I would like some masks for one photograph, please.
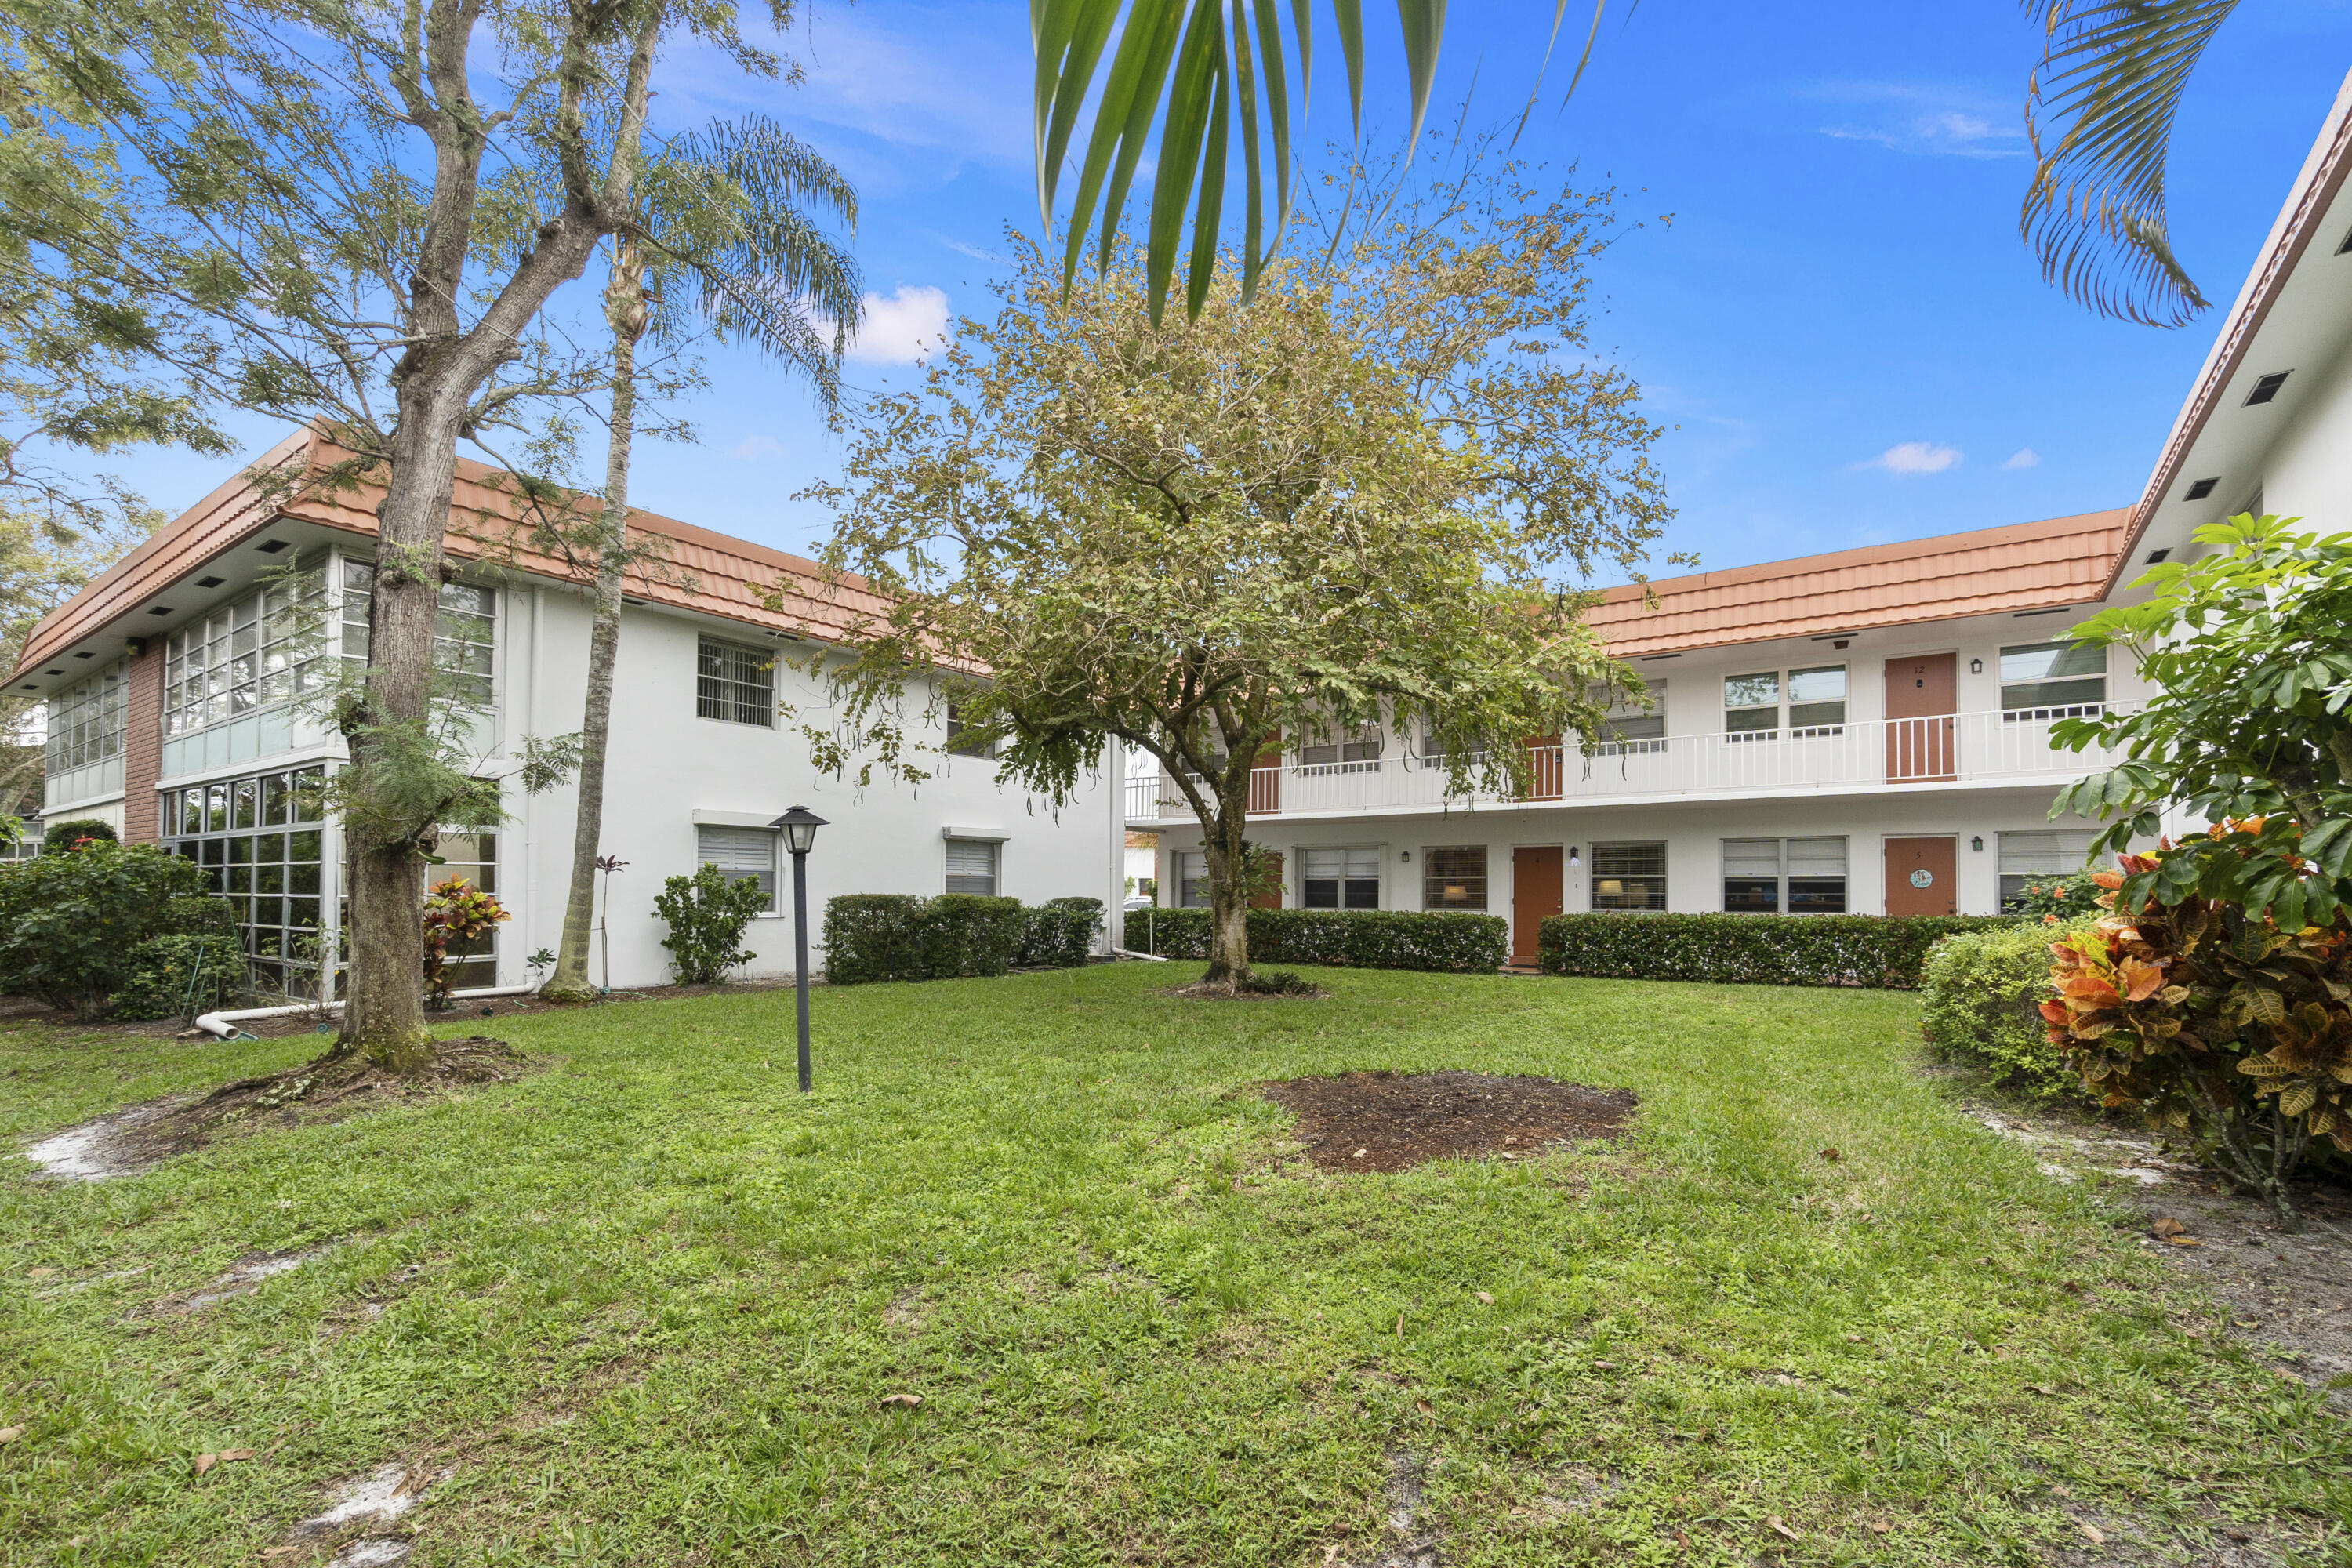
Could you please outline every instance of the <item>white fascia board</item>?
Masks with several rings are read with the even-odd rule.
[[[692,814],[692,822],[701,825],[764,828],[772,827],[781,813],[730,811],[698,808]]]
[[[999,843],[1008,842],[1011,836],[1007,830],[992,827],[948,826],[940,828],[942,839],[959,839]]]

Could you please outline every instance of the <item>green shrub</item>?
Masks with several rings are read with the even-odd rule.
[[[1016,900],[948,893],[927,899],[908,895],[867,894],[838,896],[827,901],[824,928],[826,979],[835,984],[1003,974],[1024,957],[1039,916],[1049,917],[1066,944],[1072,931],[1079,932],[1076,963],[1083,963],[1093,919],[1083,911],[1025,909]]]
[[[1958,932],[2014,928],[2014,917],[1622,913],[1562,914],[1544,921],[1539,934],[1540,966],[1545,973],[1715,983],[1909,988],[1918,985],[1923,960],[1937,940]]]
[[[59,853],[0,867],[0,992],[34,995],[88,1018],[103,1017],[129,980],[139,949],[152,937],[216,935],[233,942],[234,923],[227,904],[211,895],[207,874],[195,864],[151,846],[125,847],[105,840],[75,853]],[[234,973],[240,991],[246,979],[241,958]]]
[[[750,961],[754,955],[742,947],[742,938],[751,921],[767,908],[768,896],[754,879],[730,881],[716,866],[705,864],[692,877],[670,876],[654,901],[656,916],[668,924],[669,933],[661,943],[672,952],[671,967],[678,984],[713,984],[723,980],[728,971]]]
[[[150,938],[129,952],[123,983],[112,1000],[112,1016],[135,1021],[195,1016],[227,1006],[244,998],[248,987],[244,956],[236,941],[227,935],[174,933]]]
[[[2046,924],[2038,920],[2007,928],[1947,935],[1931,949],[1922,966],[1922,1034],[1941,1059],[1974,1062],[1992,1069],[1997,1081],[2043,1100],[2090,1099],[2064,1052],[2048,1042],[2048,1026],[2039,1008],[2055,996],[2050,944],[2061,936],[2090,926],[2088,919]]]
[[[1492,973],[1500,970],[1508,952],[1508,923],[1500,917],[1457,911],[1356,911],[1252,909],[1245,915],[1252,963],[1297,963],[1342,967],[1454,973]],[[1188,909],[1129,910],[1123,922],[1123,948],[1174,958],[1206,958],[1210,910]]]
[[[119,843],[119,833],[109,822],[96,818],[62,819],[44,826],[42,854],[63,854],[84,841]]]
[[[2084,870],[2067,875],[2040,878],[2028,884],[2021,896],[2004,906],[2004,913],[2019,917],[2037,919],[2053,913],[2062,920],[2094,917],[2102,911],[2096,901],[2105,890],[2094,880],[2095,872]]]
[[[1092,952],[1094,939],[1102,928],[1102,900],[1081,897],[1055,898],[1029,911],[1027,926],[1016,962],[1020,967],[1077,967],[1085,965]]]

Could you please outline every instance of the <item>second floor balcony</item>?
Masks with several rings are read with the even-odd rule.
[[[2059,785],[2111,764],[2111,752],[2054,749],[2050,729],[2060,718],[2100,712],[2096,705],[2062,709],[1982,711],[1927,718],[1864,721],[1816,727],[1666,736],[1587,747],[1577,743],[1531,746],[1527,788],[1517,795],[1448,795],[1443,758],[1411,756],[1259,767],[1252,772],[1249,816],[1303,818],[1482,810],[1542,809],[1581,805],[1636,805],[1698,800],[1874,794],[1890,791]],[[1156,773],[1127,780],[1126,819],[1137,826],[1192,823],[1194,816],[1179,786]]]

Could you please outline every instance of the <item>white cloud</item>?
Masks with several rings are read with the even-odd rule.
[[[752,435],[729,449],[729,456],[735,460],[751,461],[782,454],[783,447],[767,435]]]
[[[959,254],[999,268],[1011,268],[1016,265],[1012,259],[994,251],[950,237],[937,237],[940,244]]]
[[[2012,108],[1980,93],[1948,86],[1900,83],[1832,83],[1814,88],[1806,95],[1847,107],[1851,119],[1821,127],[1821,133],[1836,139],[1864,141],[1907,153],[1978,158],[2009,158],[2025,155],[2025,136]]]
[[[869,291],[863,296],[864,321],[846,354],[849,361],[872,364],[916,363],[948,337],[950,318],[949,296],[936,286],[901,285],[887,297]]]
[[[1958,464],[1963,455],[1958,448],[1920,441],[1895,444],[1871,459],[1853,465],[1855,468],[1877,468],[1901,477],[1940,473]]]
[[[2021,448],[2005,460],[2001,466],[2004,470],[2015,470],[2031,468],[2038,466],[2042,460],[2038,453],[2028,447]]]

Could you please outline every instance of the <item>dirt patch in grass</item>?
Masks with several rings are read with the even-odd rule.
[[[459,1089],[509,1080],[531,1070],[528,1058],[500,1039],[478,1037],[433,1042],[433,1058],[425,1070],[411,1076],[393,1074],[359,1058],[308,1063],[227,1085],[199,1099],[177,1098],[111,1114],[35,1144],[26,1152],[52,1178],[91,1180],[137,1173],[161,1160],[198,1150],[224,1136],[266,1128],[338,1121],[373,1105],[435,1098]]]
[[[1631,1091],[1597,1089],[1535,1077],[1505,1077],[1449,1070],[1405,1076],[1383,1071],[1270,1082],[1261,1087],[1266,1098],[1297,1113],[1296,1134],[1318,1168],[1328,1171],[1397,1172],[1436,1159],[1476,1156],[1526,1157],[1555,1144],[1613,1140],[1626,1129],[1637,1102]]]
[[[2222,1310],[2217,1331],[2265,1354],[2282,1372],[2322,1391],[2334,1409],[2352,1413],[2352,1189],[2315,1181],[2297,1184],[2294,1195],[2303,1227],[2288,1231],[2257,1198],[2233,1192],[2222,1179],[2166,1150],[2153,1134],[2127,1123],[2093,1121],[2062,1112],[1978,1108],[1970,1111],[1993,1132],[2032,1147],[2053,1180],[2071,1182],[2105,1178],[2126,1187],[2116,1194],[2117,1206],[2139,1233],[2139,1244],[2209,1289]]]
[[[1328,998],[1331,993],[1293,972],[1255,973],[1237,984],[1213,984],[1204,981],[1171,989],[1168,994],[1183,1000],[1267,1001]]]

